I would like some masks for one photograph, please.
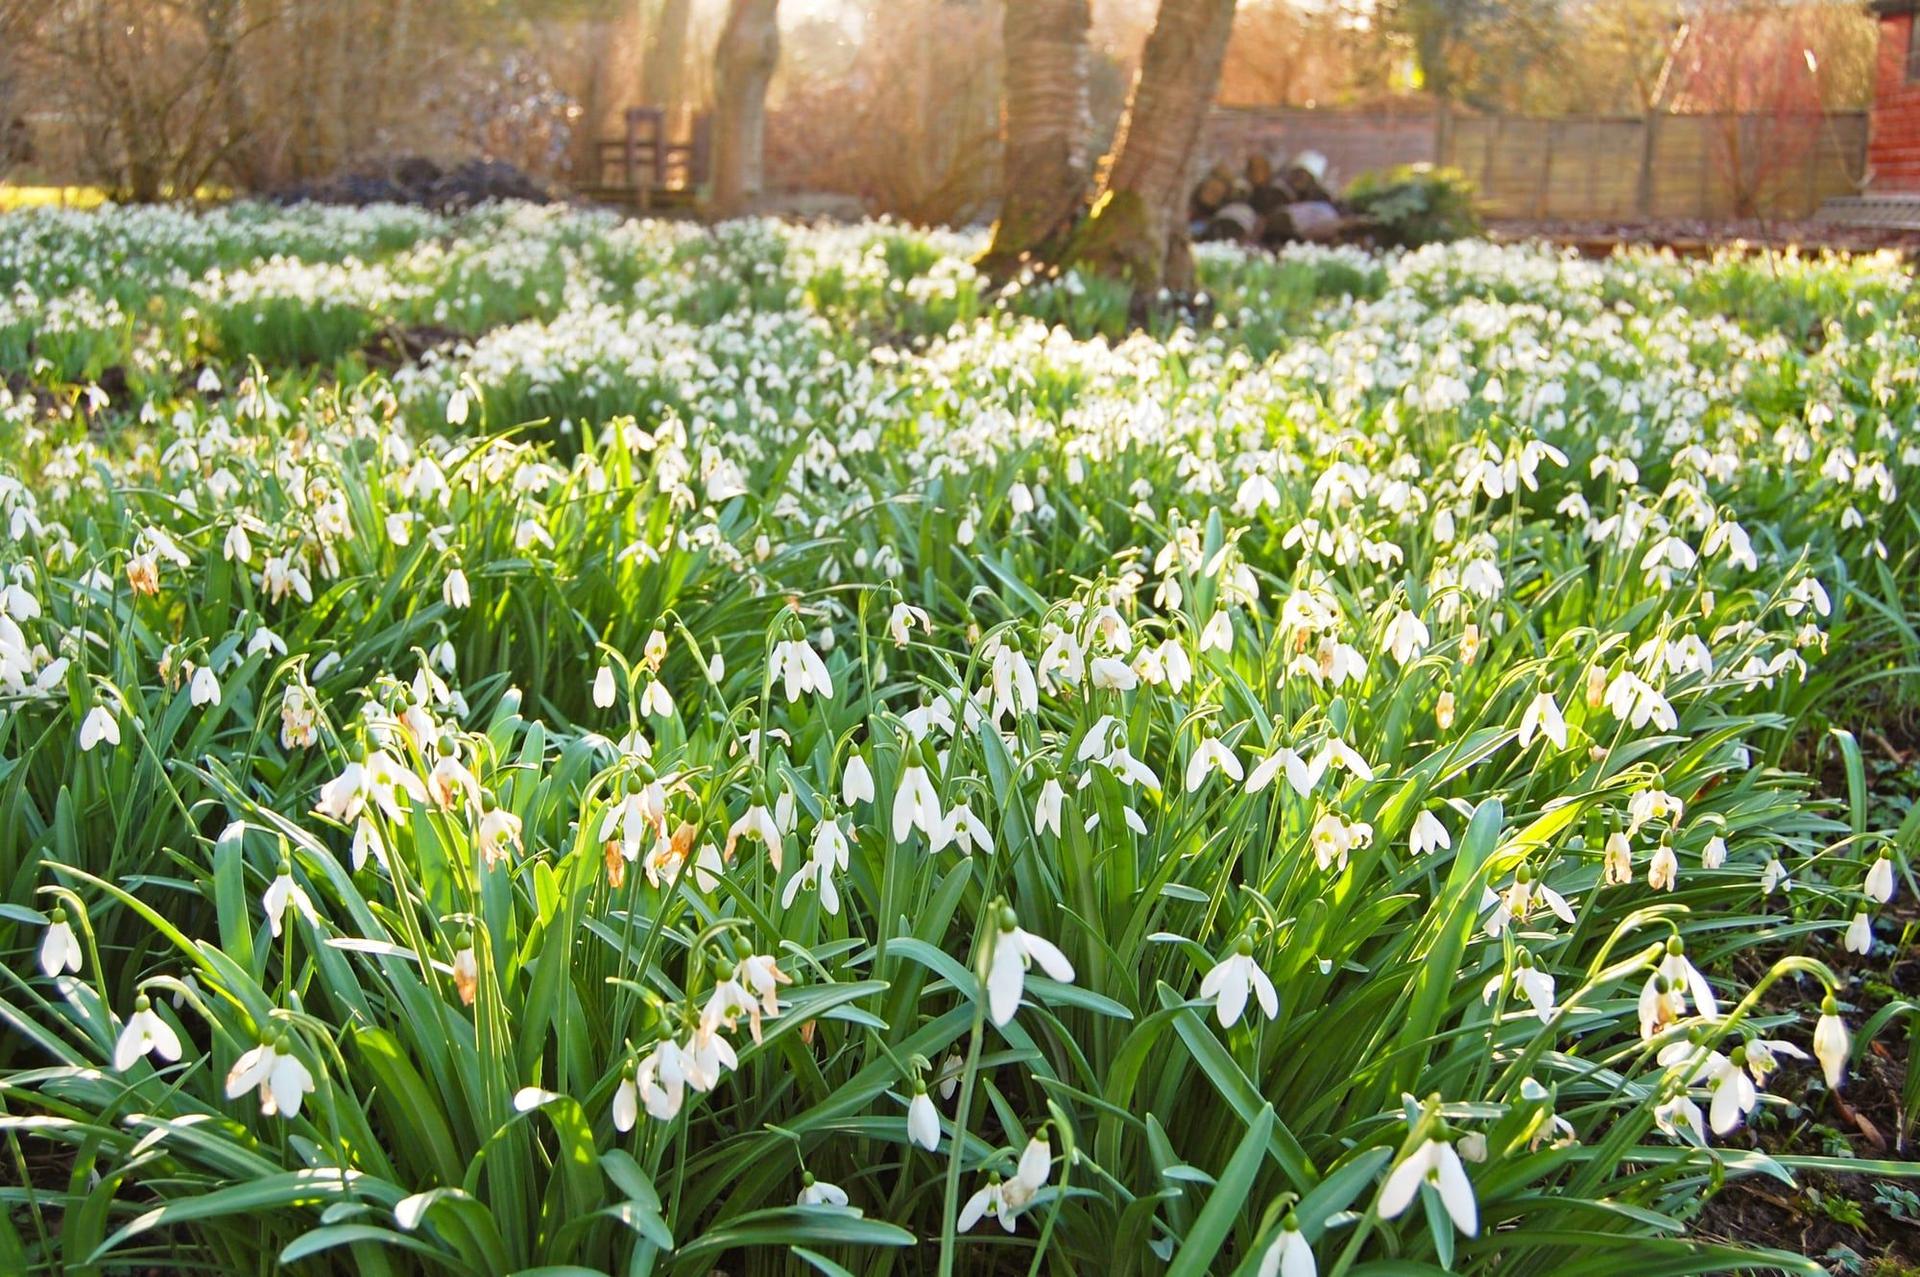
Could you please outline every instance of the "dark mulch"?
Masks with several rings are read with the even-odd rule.
[[[409,204],[453,213],[486,201],[517,200],[543,204],[554,202],[555,196],[546,186],[519,168],[501,161],[469,160],[448,170],[423,157],[407,157],[375,167],[295,184],[267,193],[267,198],[282,205],[303,202],[356,206],[378,203]]]

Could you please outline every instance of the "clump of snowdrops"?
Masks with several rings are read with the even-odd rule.
[[[5,586],[0,595],[0,947],[0,1122],[11,1172],[0,1236],[9,1267],[197,1265],[364,1273],[1037,1271],[1347,1273],[1385,1262],[1472,1272],[1700,1271],[1809,1262],[1686,1238],[1710,1185],[1822,1165],[1761,1151],[1754,1125],[1844,1087],[1858,1051],[1909,1008],[1866,1002],[1859,980],[1891,951],[1915,831],[1875,828],[1856,734],[1826,726],[1910,674],[1916,594],[1916,334],[1885,261],[1802,262],[1772,297],[1742,263],[1590,262],[1470,243],[1403,254],[1204,255],[1211,319],[1107,341],[1101,298],[1063,279],[984,288],[959,237],[736,224],[713,236],[568,213],[488,208],[456,224],[382,212],[177,215],[108,211],[0,221],[7,281],[43,298],[111,283],[71,272],[90,244],[121,243],[152,297],[124,318],[140,363],[125,401],[41,369],[66,398],[0,397]],[[380,327],[427,320],[469,333],[390,375],[365,373],[352,345]],[[1676,301],[1716,296],[1811,317],[1814,346]],[[1850,779],[1841,801],[1786,764],[1831,748]],[[326,231],[267,261],[274,218]]]

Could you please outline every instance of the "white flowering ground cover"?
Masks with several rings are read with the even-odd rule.
[[[1783,1109],[1832,1106],[1866,1049],[1904,1041],[1914,1008],[1879,981],[1906,940],[1915,821],[1883,828],[1856,737],[1912,705],[1920,608],[1920,316],[1892,259],[1571,260],[1523,247],[1204,256],[1207,308],[1125,336],[1126,298],[1094,280],[991,289],[966,265],[977,239],[888,228],[683,227],[521,207],[466,215],[239,207],[209,214],[109,209],[0,218],[0,888],[0,1270],[364,1273],[1676,1273],[1813,1262],[1693,1239],[1688,1225],[1721,1181],[1840,1169],[1897,1177],[1912,1164],[1769,1154],[1755,1131]],[[427,330],[429,350],[396,369],[369,354],[381,336]],[[1799,769],[1836,756],[1848,784],[1830,795]]]

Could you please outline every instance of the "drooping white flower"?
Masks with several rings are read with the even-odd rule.
[[[189,697],[191,705],[199,707],[211,704],[217,706],[221,700],[221,689],[219,680],[211,668],[199,665],[195,670],[190,680],[189,689]]]
[[[293,879],[290,866],[283,862],[277,875],[263,894],[261,902],[273,936],[281,936],[284,914],[290,905],[312,924],[318,924],[318,916],[307,894]]]
[[[1189,793],[1197,791],[1205,782],[1210,771],[1217,769],[1237,783],[1244,775],[1242,766],[1232,749],[1216,738],[1207,738],[1196,745],[1186,770],[1186,788]]]
[[[1263,1253],[1256,1277],[1317,1277],[1317,1264],[1312,1250],[1293,1216],[1289,1214],[1283,1224],[1279,1234]]]
[[[893,801],[891,826],[895,842],[903,843],[914,828],[918,827],[931,840],[944,836],[944,817],[939,807],[938,796],[925,769],[918,760],[917,746],[912,746],[903,767]]]
[[[755,802],[730,826],[727,837],[727,858],[731,859],[736,844],[743,838],[760,841],[766,846],[771,864],[776,871],[782,867],[784,845],[781,830],[773,815],[763,803]]]
[[[791,703],[810,692],[831,700],[834,694],[831,677],[820,655],[804,639],[786,639],[775,644],[770,661],[771,676],[782,683],[787,701]]]
[[[1057,778],[1049,776],[1042,785],[1035,805],[1034,826],[1036,833],[1051,832],[1057,838],[1061,833],[1061,817],[1064,798],[1064,791]]]
[[[182,1057],[182,1046],[174,1029],[153,1009],[150,998],[144,993],[135,998],[135,1011],[126,1021],[116,1041],[112,1065],[116,1071],[125,1072],[140,1058],[152,1053],[167,1062],[176,1062]]]
[[[1724,1136],[1735,1130],[1758,1103],[1758,1091],[1742,1064],[1713,1051],[1707,1077],[1710,1089],[1709,1118],[1711,1128],[1715,1134]]]
[[[1232,954],[1215,965],[1203,979],[1200,990],[1202,998],[1215,998],[1217,1018],[1223,1028],[1231,1028],[1241,1017],[1251,990],[1269,1021],[1277,1017],[1279,1008],[1276,990],[1269,977],[1253,958],[1251,941],[1243,937]]]
[[[1884,849],[1871,866],[1866,877],[1863,890],[1868,900],[1885,905],[1892,900],[1895,889],[1894,863],[1891,857]]]
[[[896,646],[905,646],[910,640],[911,631],[916,625],[923,631],[930,632],[932,627],[928,614],[922,609],[901,601],[894,604],[889,615],[888,628]]]
[[[603,709],[611,707],[616,701],[616,682],[614,672],[610,664],[602,663],[597,670],[592,687],[592,701],[595,706]]]
[[[1423,1183],[1435,1188],[1455,1227],[1464,1235],[1475,1236],[1478,1230],[1477,1203],[1461,1160],[1451,1144],[1430,1137],[1389,1173],[1381,1188],[1377,1208],[1382,1218],[1397,1218],[1409,1206]]]
[[[1450,835],[1445,827],[1431,811],[1423,809],[1415,818],[1410,835],[1409,846],[1411,854],[1420,856],[1437,849],[1449,849],[1451,845]]]
[[[115,748],[122,742],[117,717],[107,705],[95,705],[84,718],[78,736],[78,742],[82,752],[89,752],[102,741]]]
[[[836,1185],[818,1180],[809,1173],[804,1176],[802,1189],[796,1201],[801,1206],[824,1206],[836,1208],[848,1208],[849,1198],[846,1192]]]
[[[1816,1024],[1813,1040],[1814,1054],[1821,1064],[1827,1084],[1831,1089],[1838,1090],[1842,1085],[1851,1045],[1849,1032],[1838,1014],[1836,999],[1829,993],[1823,1000],[1821,1014]]]
[[[860,802],[871,803],[876,795],[876,788],[873,776],[863,756],[855,751],[849,757],[843,771],[842,782],[842,800],[848,807]]]
[[[257,1091],[263,1116],[297,1117],[304,1097],[315,1089],[311,1073],[295,1054],[286,1049],[283,1041],[255,1046],[238,1059],[226,1078],[225,1093],[229,1099],[235,1099],[249,1091]]]
[[[1528,749],[1537,735],[1544,735],[1557,749],[1566,749],[1568,736],[1567,728],[1558,705],[1550,692],[1542,691],[1531,700],[1523,713],[1518,739],[1521,750]]]
[[[1383,637],[1387,651],[1392,655],[1397,664],[1404,666],[1419,656],[1430,642],[1429,630],[1416,614],[1409,610],[1400,609],[1389,623]]]
[[[38,952],[38,961],[43,974],[51,979],[63,970],[76,974],[81,970],[82,956],[81,946],[63,908],[54,908]]]
[[[923,1083],[916,1083],[915,1093],[909,1105],[907,1124],[910,1143],[918,1145],[929,1151],[936,1151],[940,1136],[940,1124],[938,1112]]]
[[[1013,1018],[1022,995],[1027,969],[1037,961],[1048,976],[1062,983],[1072,983],[1075,971],[1062,951],[1051,942],[1018,926],[1011,909],[1003,906],[998,929],[992,943],[987,984],[989,1017],[995,1025],[1003,1025]]]
[[[471,606],[471,589],[466,575],[460,567],[454,567],[447,575],[443,583],[442,595],[444,604],[450,609],[462,610]]]
[[[1864,910],[1857,910],[1845,932],[1843,943],[1845,949],[1849,952],[1865,956],[1872,948],[1872,932],[1870,915]]]

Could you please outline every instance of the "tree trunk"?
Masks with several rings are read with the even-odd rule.
[[[766,93],[778,60],[777,0],[732,0],[715,59],[716,99],[713,126],[713,188],[710,210],[717,217],[734,217],[750,210],[762,195]]]
[[[1234,14],[1235,0],[1161,0],[1094,211],[1075,234],[1069,259],[1130,281],[1137,294],[1150,294],[1164,285],[1183,290],[1191,285],[1191,256],[1187,249],[1184,221],[1189,172],[1201,132],[1217,91]]]
[[[1003,37],[1005,63],[1002,209],[981,267],[993,274],[1010,273],[1028,253],[1044,254],[1070,231],[1082,212],[1091,179],[1089,80],[1090,0],[1004,0]]]
[[[662,0],[655,26],[648,36],[642,68],[643,101],[664,110],[670,127],[677,125],[679,109],[685,98],[685,64],[687,37],[692,5],[691,0]]]

